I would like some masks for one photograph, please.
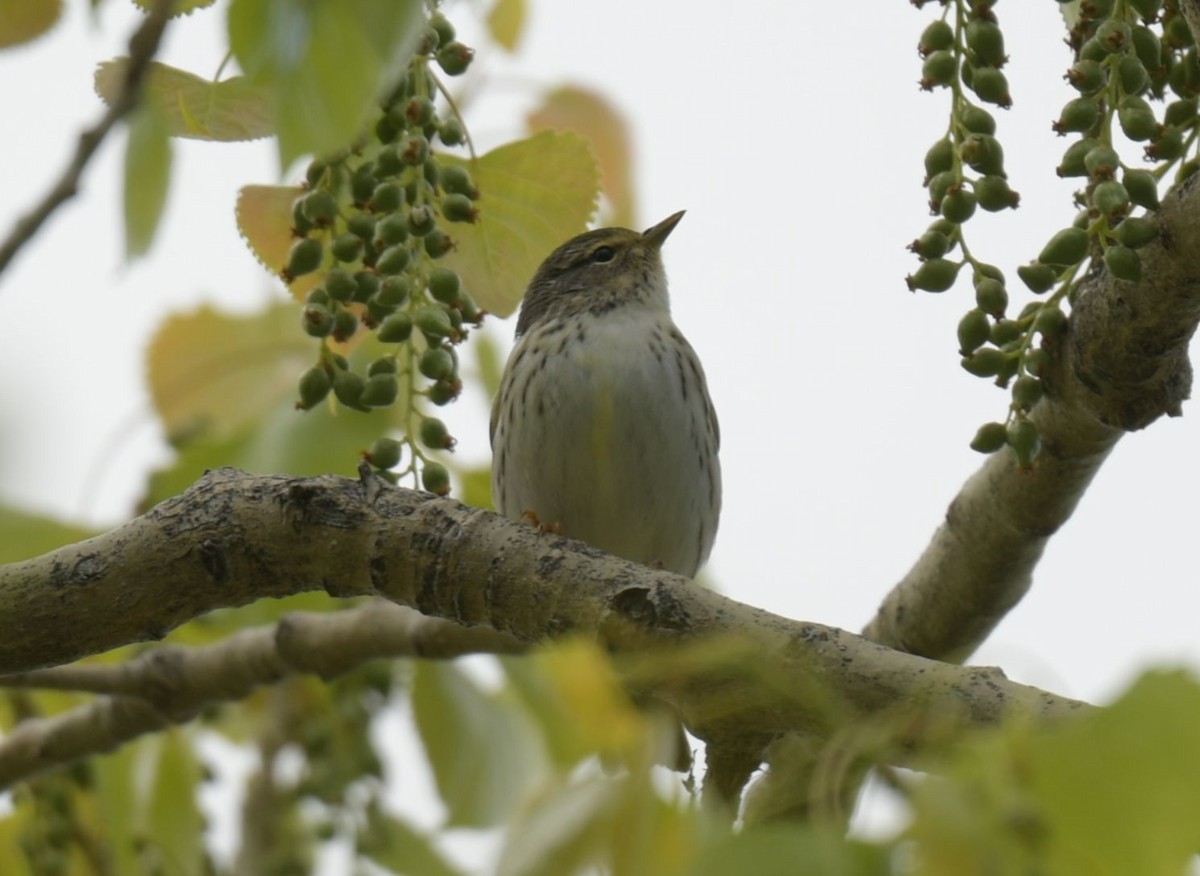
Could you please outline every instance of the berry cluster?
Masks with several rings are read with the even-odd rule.
[[[1054,343],[1069,327],[1063,307],[1073,299],[1084,263],[1098,259],[1113,278],[1134,283],[1141,279],[1140,249],[1157,238],[1158,181],[1193,149],[1197,135],[1197,97],[1200,93],[1200,70],[1192,35],[1173,0],[1082,0],[1072,14],[1068,39],[1076,58],[1065,77],[1079,95],[1067,103],[1051,128],[1061,136],[1075,135],[1057,169],[1058,176],[1082,178],[1086,187],[1075,196],[1080,211],[1072,225],[1054,234],[1033,262],[1018,268],[1018,275],[1030,292],[1047,298],[1030,303],[1014,318],[1007,317],[1008,295],[1002,271],[975,259],[966,246],[961,227],[979,207],[994,211],[1018,205],[1003,175],[1003,154],[991,115],[963,97],[968,88],[982,101],[1005,107],[1011,102],[1003,75],[1004,43],[989,0],[939,0],[944,14],[925,29],[918,44],[923,61],[922,88],[945,87],[953,93],[950,132],[927,152],[925,163],[931,208],[941,216],[910,247],[923,262],[908,279],[909,288],[940,292],[953,286],[962,267],[971,264],[977,305],[959,321],[958,338],[963,368],[1011,389],[1012,398],[1006,423],[986,423],[977,433],[971,447],[989,453],[1008,445],[1020,466],[1030,465],[1040,450],[1040,436],[1027,414],[1045,392],[1041,379]],[[1160,163],[1152,170],[1125,165],[1114,145],[1117,132],[1130,142],[1144,144],[1145,159]],[[1159,118],[1150,100],[1166,101],[1168,90],[1176,96]],[[1176,181],[1196,171],[1197,161],[1182,162]],[[957,247],[963,252],[961,262],[945,257]],[[965,167],[981,175],[971,179]]]
[[[293,202],[294,239],[284,272],[285,281],[319,272],[321,282],[308,293],[300,321],[305,332],[322,340],[318,362],[300,377],[298,408],[310,409],[332,394],[342,406],[363,411],[390,406],[400,398],[407,407],[407,428],[401,441],[380,437],[366,454],[368,461],[393,478],[413,473],[427,490],[443,495],[449,491],[449,472],[420,449],[450,450],[456,442],[440,419],[420,413],[419,398],[439,407],[457,398],[462,389],[455,346],[467,338],[467,325],[478,325],[484,316],[453,270],[436,262],[454,248],[452,225],[476,221],[479,191],[465,165],[432,151],[432,142],[455,147],[468,139],[458,114],[441,119],[435,102],[440,86],[430,66],[433,62],[448,76],[465,72],[474,52],[456,40],[453,26],[440,12],[433,13],[404,75],[382,107],[369,135],[339,154],[311,162],[306,174],[306,192]],[[362,332],[369,332],[390,349],[359,373],[333,345],[359,340]],[[406,469],[390,472],[401,463],[405,445],[410,451]]]

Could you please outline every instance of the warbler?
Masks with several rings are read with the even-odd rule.
[[[516,343],[509,358],[492,408],[490,430],[493,453],[492,486],[496,509],[511,519],[532,518],[542,525],[627,559],[693,577],[709,555],[717,530],[721,501],[718,423],[699,358],[672,320],[661,247],[684,215],[682,210],[641,233],[623,228],[603,228],[582,233],[555,249],[540,266],[525,293],[516,328]]]

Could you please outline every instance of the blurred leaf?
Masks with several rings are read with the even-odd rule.
[[[383,86],[397,73],[399,63],[407,54],[423,20],[421,0],[233,0],[228,10],[229,46],[250,83],[271,95],[278,134],[281,165],[287,168],[299,155],[328,153],[348,145],[359,133]]]
[[[576,134],[546,131],[502,146],[474,160],[439,154],[439,161],[460,163],[468,168],[480,192],[479,217],[473,224],[455,224],[452,234],[458,246],[442,260],[459,273],[466,288],[482,308],[503,317],[514,311],[538,266],[553,249],[584,230],[595,208],[599,184],[597,167],[586,141]]]
[[[232,316],[205,305],[192,313],[170,316],[151,340],[146,356],[148,389],[169,441],[178,444],[203,436],[225,439],[247,426],[259,423],[272,406],[284,398],[295,398],[297,377],[315,360],[315,343],[300,330],[297,306],[284,302],[252,316]]]
[[[486,18],[486,23],[490,34],[497,43],[509,52],[515,51],[525,26],[527,15],[527,0],[496,0]]]
[[[1147,673],[1111,707],[1045,728],[1023,723],[973,737],[936,779],[919,783],[912,796],[915,817],[908,836],[916,841],[925,874],[1045,872],[1063,876],[1137,873],[1141,876],[1179,876],[1200,846],[1200,752],[1195,743],[1200,720],[1200,684],[1184,673]]]
[[[370,816],[371,822],[368,834],[370,842],[360,841],[358,852],[376,864],[399,874],[419,874],[423,876],[458,876],[461,872],[449,864],[437,850],[430,838],[403,820],[375,809]]]
[[[612,820],[620,789],[617,782],[600,776],[594,776],[585,780],[562,786],[534,801],[509,828],[497,868],[498,876],[555,876],[583,871],[599,863],[606,856],[608,841],[612,834]]]
[[[191,14],[194,11],[205,8],[214,4],[217,0],[175,0],[172,9],[171,16],[176,17],[187,14]],[[153,7],[155,0],[133,0],[134,4],[146,11]]]
[[[280,279],[295,237],[292,228],[292,203],[306,190],[299,186],[246,185],[239,190],[235,211],[239,231],[258,261]],[[315,272],[298,277],[287,288],[297,300],[303,300],[308,291],[320,283],[324,272]]]
[[[562,86],[546,94],[540,106],[528,115],[527,123],[531,131],[554,130],[572,131],[584,137],[589,143],[599,165],[602,189],[613,211],[607,223],[629,227],[636,222],[636,208],[632,177],[632,156],[628,126],[620,112],[602,94],[576,86]]]
[[[40,876],[31,869],[27,858],[22,851],[22,838],[26,832],[33,813],[28,805],[15,806],[14,811],[0,816],[0,859],[5,865],[5,876]]]
[[[62,9],[62,0],[0,0],[0,49],[28,42],[48,31],[59,19]]]
[[[142,101],[152,103],[166,122],[170,136],[204,140],[229,141],[251,140],[273,134],[269,100],[263,92],[249,85],[244,77],[237,76],[218,82],[203,79],[185,71],[153,61],[148,66]],[[100,63],[94,75],[94,86],[98,95],[110,106],[123,89],[129,62],[127,56]]]
[[[460,481],[459,501],[471,506],[488,510],[493,510],[491,487],[491,471],[490,464],[468,469],[459,469],[457,473]]]
[[[97,531],[44,516],[0,504],[0,564],[8,563],[31,558],[96,535]]]
[[[725,876],[731,874],[752,872],[757,876],[791,876],[798,873],[811,873],[826,876],[887,876],[895,872],[890,861],[891,853],[887,848],[847,839],[842,832],[813,825],[779,824],[749,828],[735,834],[727,834],[702,846],[695,865],[686,871],[691,876]]]
[[[415,720],[440,794],[449,811],[449,826],[490,826],[503,822],[545,775],[545,759],[526,718],[513,703],[483,692],[450,662],[422,661],[416,664],[412,698]]]
[[[153,737],[153,744],[142,749],[144,754],[153,754],[153,763],[142,765],[148,767],[149,781],[145,788],[139,788],[139,809],[135,821],[141,828],[139,857],[142,861],[158,859],[159,871],[186,876],[203,876],[208,873],[203,841],[204,820],[198,808],[196,793],[203,774],[185,730],[173,728]]]
[[[169,140],[169,126],[164,116],[151,104],[142,104],[128,118],[129,133],[125,157],[124,211],[126,239],[126,258],[132,258],[144,254],[152,243],[165,205],[172,161],[172,149]]]

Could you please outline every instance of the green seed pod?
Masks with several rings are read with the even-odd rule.
[[[298,198],[293,202],[292,209],[292,220],[291,225],[293,233],[297,236],[301,236],[305,235],[315,227],[313,223],[307,219],[303,212],[303,198]]]
[[[443,406],[451,402],[458,397],[462,388],[461,381],[438,381],[428,386],[427,397],[432,404],[439,406]]]
[[[1109,272],[1118,279],[1130,282],[1138,282],[1141,278],[1141,261],[1137,253],[1131,248],[1121,245],[1109,245],[1104,254],[1104,262]]]
[[[368,461],[377,468],[384,470],[394,468],[401,460],[402,446],[400,442],[390,438],[382,437],[373,442],[367,454]]]
[[[405,343],[411,335],[413,324],[412,316],[405,312],[398,312],[387,317],[381,324],[377,332],[377,336],[380,341],[386,343]]]
[[[367,302],[365,314],[362,319],[364,325],[369,329],[374,330],[390,315],[396,310],[396,306],[384,304],[377,295]]]
[[[1067,72],[1066,77],[1071,86],[1084,95],[1094,94],[1105,86],[1107,79],[1106,68],[1096,61],[1083,59],[1075,63]]]
[[[300,399],[298,406],[305,410],[310,409],[323,400],[327,395],[332,385],[329,373],[322,366],[318,365],[307,369],[300,379],[298,387]]]
[[[1073,227],[1086,231],[1091,227],[1092,218],[1087,209],[1078,211],[1072,223]]]
[[[377,374],[396,374],[398,370],[398,366],[393,356],[384,356],[371,362],[367,370],[368,378]]]
[[[348,370],[340,370],[335,373],[333,380],[333,391],[339,402],[353,408],[361,407],[361,398],[366,382],[360,375]]]
[[[990,454],[1004,447],[1007,442],[1007,430],[1004,424],[996,422],[990,422],[980,426],[970,444],[971,449],[984,454]]]
[[[414,49],[415,54],[420,55],[430,55],[438,48],[440,40],[438,33],[434,28],[427,26],[420,31]]]
[[[438,418],[428,417],[421,420],[419,428],[419,436],[422,443],[429,448],[437,450],[451,450],[457,442],[450,434],[444,422]]]
[[[442,143],[448,146],[453,146],[458,145],[464,142],[466,137],[466,133],[462,123],[458,118],[450,118],[442,122],[438,127],[437,133]]]
[[[369,207],[373,213],[393,213],[399,209],[404,202],[404,195],[402,187],[398,184],[393,182],[385,182],[376,186],[369,201]]]
[[[364,241],[370,241],[374,235],[376,220],[371,214],[359,211],[351,215],[347,221],[347,227],[349,232],[355,235]]]
[[[1149,75],[1146,68],[1137,56],[1126,55],[1119,61],[1117,69],[1118,77],[1125,94],[1131,96],[1140,94],[1149,84]]]
[[[432,346],[436,344],[442,339],[449,337],[453,334],[453,328],[448,315],[444,310],[438,307],[427,306],[418,309],[413,318],[415,325],[425,336]]]
[[[1097,62],[1101,62],[1105,60],[1109,54],[1105,48],[1094,37],[1084,42],[1079,51],[1079,59]]]
[[[347,232],[335,237],[330,246],[331,252],[336,260],[343,262],[351,262],[356,260],[361,256],[363,249],[363,239],[352,233]]]
[[[988,377],[997,375],[1004,368],[1008,358],[1006,354],[993,347],[984,347],[974,351],[971,355],[962,359],[961,364],[963,368],[973,375],[981,377]]]
[[[1059,271],[1049,265],[1034,263],[1018,267],[1017,272],[1019,277],[1034,294],[1041,294],[1052,288],[1058,277]]]
[[[452,41],[439,48],[436,55],[436,62],[448,76],[456,76],[465,72],[469,66],[474,56],[474,50],[457,41]]]
[[[284,279],[289,283],[294,279],[314,271],[320,266],[323,256],[323,247],[319,239],[313,238],[299,238],[292,244],[284,271]]]
[[[1159,10],[1161,6],[1162,0],[1129,0],[1129,4],[1144,21],[1151,22],[1157,18]]]
[[[1130,26],[1124,21],[1116,18],[1109,18],[1103,22],[1097,30],[1095,37],[1106,50],[1111,53],[1121,53],[1132,43],[1132,35]]]
[[[1156,238],[1159,232],[1159,226],[1154,219],[1144,216],[1126,217],[1114,230],[1114,236],[1120,244],[1134,250],[1142,248]]]
[[[960,351],[963,356],[968,356],[974,351],[990,340],[991,328],[987,315],[981,309],[972,309],[963,316],[957,327],[957,335]]]
[[[980,18],[970,20],[966,29],[967,46],[973,55],[973,62],[980,67],[995,67],[1002,66],[1005,60],[1003,33],[994,22]]]
[[[1004,108],[1010,107],[1012,102],[1006,77],[999,69],[992,67],[983,67],[974,72],[971,88],[982,101],[992,103]]]
[[[1029,348],[1024,355],[1024,366],[1026,371],[1033,374],[1043,374],[1049,364],[1049,354],[1045,349],[1039,348]]]
[[[1084,166],[1090,176],[1094,179],[1107,179],[1112,177],[1120,163],[1118,154],[1109,146],[1101,144],[1088,152],[1084,158]]]
[[[1183,135],[1179,128],[1172,126],[1165,126],[1160,129],[1157,138],[1145,149],[1145,153],[1148,158],[1161,161],[1171,161],[1180,157],[1183,153],[1184,144]]]
[[[354,278],[356,282],[356,290],[352,300],[359,303],[365,303],[371,299],[378,291],[380,284],[380,278],[375,274],[368,271],[361,271],[354,274]]]
[[[1062,135],[1068,132],[1086,133],[1094,127],[1100,116],[1099,106],[1093,98],[1087,97],[1079,97],[1068,102],[1063,108],[1058,121],[1052,126],[1056,133]]]
[[[936,258],[942,257],[950,250],[951,242],[944,234],[936,231],[929,231],[909,245],[909,249],[923,259]]]
[[[433,298],[443,303],[453,305],[458,302],[461,285],[459,275],[453,270],[438,266],[431,271],[428,283],[428,287]]]
[[[1013,453],[1019,466],[1026,467],[1030,465],[1040,452],[1041,444],[1039,431],[1033,422],[1025,418],[1017,418],[1010,423],[1007,428],[1007,442]]]
[[[462,194],[452,193],[446,195],[441,202],[441,211],[446,220],[452,222],[461,222],[474,223],[478,217],[478,211],[469,197]]]
[[[437,32],[439,39],[439,45],[446,45],[452,42],[455,38],[456,33],[453,24],[440,11],[432,14],[429,19],[429,25]]]
[[[1024,331],[1020,324],[1017,320],[1002,319],[995,322],[992,326],[990,339],[993,344],[1002,347],[1023,337]]]
[[[922,89],[929,90],[938,86],[944,87],[948,86],[954,81],[958,67],[958,62],[953,52],[946,50],[932,52],[923,62],[921,79],[918,81]]]
[[[941,292],[945,291],[953,286],[959,269],[962,265],[940,258],[926,260],[921,264],[916,272],[906,277],[906,282],[910,291],[921,290],[933,292]]]
[[[349,363],[345,356],[337,353],[329,352],[329,358],[335,368],[342,370],[349,370]]]
[[[403,106],[404,117],[408,123],[420,127],[430,123],[435,118],[435,108],[433,102],[427,97],[418,95],[408,99]]]
[[[378,257],[376,267],[379,273],[386,275],[393,275],[403,273],[410,263],[411,253],[406,245],[402,244],[385,249]]]
[[[1038,332],[1047,338],[1054,338],[1067,328],[1068,318],[1057,305],[1047,305],[1039,309],[1033,323],[1033,330]]]
[[[952,245],[958,230],[958,225],[940,217],[933,220],[928,227],[928,231],[936,231],[946,236],[951,239]]]
[[[968,104],[960,111],[959,121],[968,132],[977,134],[994,135],[996,128],[995,118],[987,110],[972,104]]]
[[[484,314],[472,297],[465,290],[460,291],[459,300],[456,306],[458,311],[461,315],[463,321],[477,325],[481,325]]]
[[[328,226],[333,220],[337,213],[337,204],[335,196],[329,191],[324,189],[317,189],[310,192],[302,198],[302,211],[305,217],[316,226],[321,227]]]
[[[1177,15],[1164,22],[1164,35],[1167,45],[1173,48],[1185,48],[1193,45],[1194,40],[1187,22],[1182,16]]]
[[[318,160],[313,160],[307,167],[305,177],[309,187],[317,187],[325,173],[328,166],[325,162]]]
[[[1166,107],[1163,120],[1165,125],[1178,126],[1184,126],[1197,116],[1198,108],[1198,102],[1196,98],[1188,98],[1174,101]]]
[[[406,215],[394,213],[380,219],[375,228],[375,240],[377,245],[385,247],[393,246],[402,242],[408,238],[408,227]]]
[[[1003,148],[997,139],[989,135],[972,134],[966,138],[960,148],[960,156],[962,160],[975,170],[983,174],[1003,176]]]
[[[1008,304],[1008,295],[1004,284],[994,279],[985,277],[980,279],[975,285],[976,304],[982,312],[998,317],[1004,313]]]
[[[1175,177],[1175,185],[1179,185],[1199,170],[1200,170],[1200,163],[1195,158],[1182,163],[1177,170]]]
[[[918,51],[922,57],[927,57],[935,51],[951,49],[954,44],[954,32],[950,25],[943,20],[939,19],[929,24],[922,33],[918,45]]]
[[[365,383],[359,400],[361,404],[367,407],[386,407],[394,403],[398,395],[399,384],[394,374],[377,374],[368,378]]]
[[[387,276],[382,280],[378,291],[372,300],[376,301],[385,307],[393,309],[403,304],[408,298],[411,292],[411,281],[406,275]]]
[[[1122,184],[1112,180],[1108,180],[1097,185],[1092,192],[1092,203],[1101,214],[1111,217],[1118,214],[1123,214],[1129,206],[1130,201],[1128,193]]]
[[[407,215],[407,223],[408,231],[415,236],[422,236],[432,231],[436,224],[436,215],[429,206],[422,204],[411,207]]]
[[[1071,144],[1064,153],[1061,161],[1056,171],[1059,176],[1065,178],[1087,176],[1087,170],[1085,163],[1085,157],[1100,145],[1094,138],[1083,138]]]
[[[454,241],[439,228],[434,228],[423,239],[424,247],[427,254],[433,259],[437,259],[451,251],[454,247]]]
[[[405,168],[405,163],[401,156],[401,144],[397,143],[386,146],[380,150],[376,158],[374,168],[374,174],[377,179],[381,179],[395,177],[402,173]]]
[[[935,143],[928,149],[924,159],[924,165],[927,179],[931,179],[941,173],[952,170],[954,165],[954,144],[947,138],[943,138]],[[448,185],[446,190],[450,190]]]
[[[964,188],[958,188],[947,193],[941,202],[940,212],[947,219],[958,224],[968,221],[974,213],[977,205],[977,199],[974,193]]]
[[[1012,399],[1019,410],[1029,410],[1040,400],[1044,393],[1044,388],[1042,382],[1034,376],[1025,375],[1015,381],[1012,388]]]
[[[439,186],[440,178],[440,165],[436,157],[432,155],[424,162],[422,170],[425,181],[428,183],[431,189],[435,189]]]
[[[442,380],[451,378],[456,372],[456,362],[450,350],[442,345],[427,349],[421,356],[418,363],[418,368],[421,373],[432,380]]]
[[[1159,124],[1151,107],[1146,101],[1139,97],[1131,95],[1121,100],[1118,110],[1118,121],[1125,134],[1132,140],[1138,142],[1150,139],[1158,132]]]
[[[1037,258],[1040,263],[1056,267],[1070,267],[1082,261],[1088,253],[1088,236],[1085,231],[1071,227],[1057,232],[1045,246]]]
[[[1195,56],[1190,48],[1183,56],[1176,56],[1167,76],[1167,81],[1172,91],[1180,98],[1189,98],[1197,96],[1200,83],[1200,70],[1195,65]],[[1173,23],[1180,19],[1173,19]],[[1184,31],[1188,31],[1185,26]]]
[[[974,190],[979,206],[983,209],[990,212],[996,212],[1004,209],[1015,208],[1019,205],[1020,198],[1019,194],[1010,188],[1006,179],[1000,176],[986,176],[974,181]]]
[[[440,184],[445,192],[465,195],[473,200],[478,198],[478,191],[468,170],[460,164],[447,164],[441,169]]]
[[[358,329],[358,319],[354,312],[343,308],[334,313],[332,336],[336,341],[343,342],[352,337]]]
[[[440,496],[447,496],[450,491],[449,471],[440,463],[426,461],[421,473],[422,485],[427,492]]]
[[[398,145],[399,155],[404,164],[415,167],[424,163],[429,154],[429,142],[422,134],[407,134]]]
[[[372,196],[376,183],[372,164],[362,164],[353,174],[350,181],[352,198],[356,205],[365,205]]]
[[[325,276],[324,284],[330,298],[342,302],[351,300],[357,288],[357,283],[349,273],[340,268],[332,268]]]
[[[929,180],[928,185],[931,205],[935,205],[939,208],[942,201],[951,188],[960,185],[961,180],[958,174],[953,171],[943,171]]]

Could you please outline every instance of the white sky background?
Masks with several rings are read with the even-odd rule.
[[[1003,418],[1008,395],[959,369],[954,326],[974,300],[968,281],[945,295],[909,294],[903,279],[918,263],[904,248],[928,223],[920,159],[947,124],[948,94],[918,92],[917,36],[933,14],[900,1],[859,6],[852,25],[832,5],[768,2],[674,4],[641,0],[571,3],[532,0],[531,26],[516,60],[485,48],[476,65],[491,78],[467,120],[484,149],[520,134],[524,114],[543,90],[568,80],[602,90],[626,113],[634,133],[641,228],[683,207],[689,212],[665,249],[676,320],[701,355],[722,425],[725,504],[709,576],[730,596],[785,616],[858,629],[922,550],[961,483],[983,460],[966,446],[981,421]],[[142,383],[142,349],[164,315],[206,301],[245,312],[284,295],[242,246],[232,219],[237,187],[279,178],[272,145],[179,142],[168,213],[151,257],[123,266],[120,218],[122,134],[107,142],[85,176],[80,197],[61,210],[0,281],[0,499],[94,523],[114,524],[129,513],[148,469],[167,458]],[[1000,626],[973,662],[1001,665],[1012,679],[1103,702],[1150,663],[1200,664],[1193,548],[1200,417],[1187,405],[1184,419],[1164,420],[1120,443],[1068,525],[1053,539],[1027,598]],[[103,111],[90,86],[94,64],[121,53],[138,16],[121,0],[108,0],[93,29],[83,1],[72,0],[65,23],[35,45],[0,54],[0,235],[44,192],[66,162],[78,131]],[[966,226],[973,252],[1006,271],[1016,311],[1028,298],[1014,270],[1073,217],[1072,189],[1052,173],[1065,144],[1049,128],[1071,93],[1060,77],[1069,62],[1056,2],[998,6],[1007,41],[1014,109],[997,115],[1011,184],[1023,197],[1017,213],[980,214]],[[223,4],[170,27],[161,60],[209,76],[221,60]],[[468,396],[445,416],[467,459],[487,454],[486,404]],[[451,4],[447,12],[467,36],[481,4]],[[511,319],[492,329],[511,334]]]

